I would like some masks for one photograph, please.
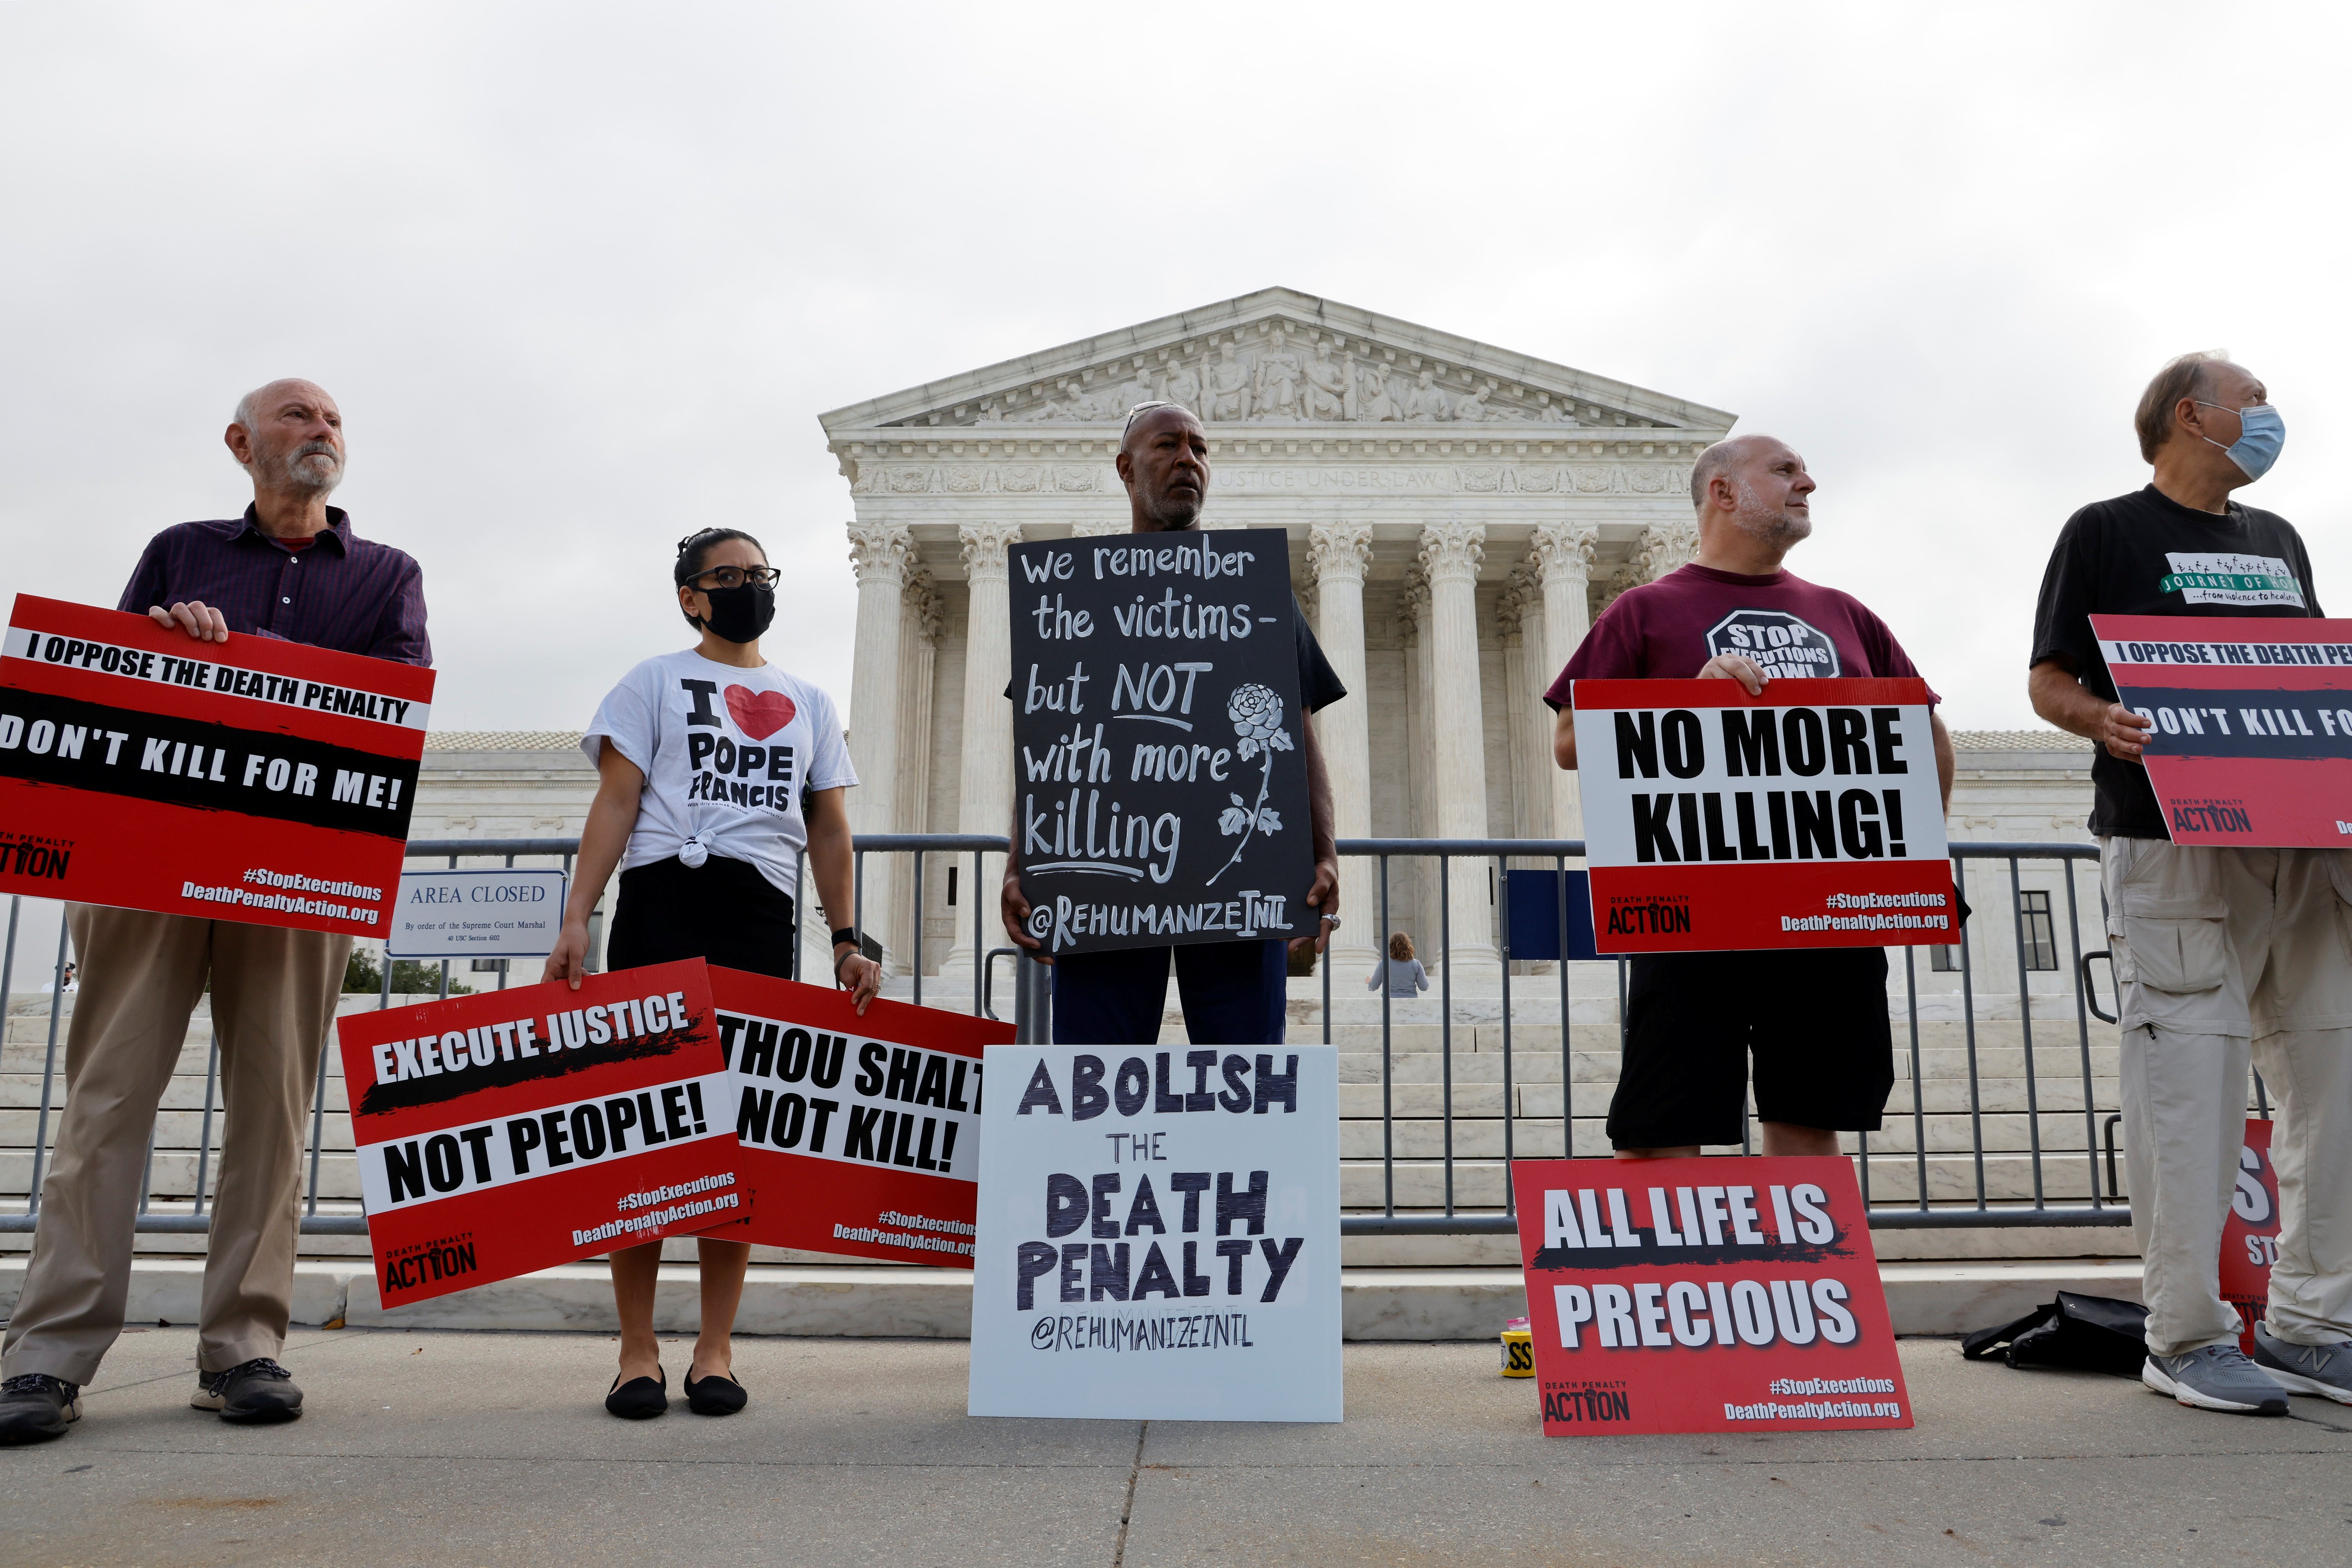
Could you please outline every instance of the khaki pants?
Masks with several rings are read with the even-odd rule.
[[[90,1383],[123,1323],[147,1142],[196,1004],[209,977],[226,1113],[200,1314],[198,1367],[208,1373],[280,1352],[289,1318],[305,1137],[322,1043],[332,1020],[352,940],[347,936],[84,905],[67,906],[79,972],[65,1068],[65,1100],[27,1275],[0,1352],[0,1375],[44,1373],[74,1384]]]
[[[2236,1176],[2248,1096],[2248,1060],[2261,1072],[2275,1109],[2271,1149],[2280,1192],[2282,1228],[2265,1316],[2272,1332],[2286,1342],[2315,1345],[2352,1340],[2352,851],[2176,847],[2162,840],[2103,839],[2102,871],[2121,1008],[2121,1096],[2136,1230],[2146,1259],[2147,1341],[2152,1353],[2177,1354],[2237,1337],[2239,1317],[2218,1293],[2219,1247]]]

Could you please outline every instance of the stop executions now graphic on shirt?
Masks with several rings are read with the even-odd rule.
[[[1910,1427],[1914,1422],[1862,1201],[1849,1161],[1834,1157],[1710,1157],[1626,1163],[1600,1159],[1517,1163],[1512,1173],[1545,1435]]]
[[[1956,940],[1957,915],[1925,681],[1905,679],[1771,679],[1760,699],[1729,679],[1574,680],[1572,691],[1596,950],[1602,953],[1948,943]]]
[[[2089,619],[2122,703],[2154,723],[2142,761],[2173,843],[2258,847],[2352,847],[2352,619],[2094,616]]]
[[[741,1144],[739,1168],[751,1186],[775,1195],[718,1236],[724,1239],[953,1268],[971,1267],[976,1209],[983,1047],[1013,1040],[1013,1025],[877,999],[862,1018],[841,991],[716,966],[709,970],[722,1057],[730,1068],[730,1091],[722,1108]]]
[[[577,991],[559,982],[341,1017],[338,1021],[361,1184],[382,1300],[390,1308],[741,1218],[751,1198],[742,1179],[707,967],[699,959],[587,976]]]
[[[298,929],[382,936],[396,894],[435,679],[431,669],[243,633],[224,643],[200,642],[142,616],[19,595],[0,647],[0,892]]]

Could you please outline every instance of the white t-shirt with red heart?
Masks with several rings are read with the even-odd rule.
[[[821,689],[767,664],[754,670],[715,663],[688,650],[648,658],[632,669],[602,702],[581,745],[593,763],[608,742],[646,775],[640,809],[620,866],[624,871],[675,856],[691,867],[716,854],[751,863],[787,894],[797,894],[798,862],[807,842],[803,792],[857,784],[834,703]]]

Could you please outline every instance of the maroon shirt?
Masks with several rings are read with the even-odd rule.
[[[276,638],[416,665],[431,665],[420,565],[404,551],[355,535],[342,509],[327,508],[329,526],[302,549],[290,548],[261,532],[251,505],[240,519],[186,522],[166,529],[151,540],[118,604],[121,611],[143,615],[151,607],[196,600],[221,611],[231,633]]]
[[[1695,679],[1712,658],[1738,653],[1753,660],[1769,678],[1915,677],[1919,674],[1885,623],[1850,595],[1804,581],[1785,571],[1759,577],[1732,574],[1693,564],[1622,594],[1593,626],[1544,699],[1556,711],[1569,705],[1570,682],[1580,679]]]

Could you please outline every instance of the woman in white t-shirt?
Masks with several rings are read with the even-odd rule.
[[[865,955],[854,927],[852,842],[843,794],[857,783],[832,701],[822,690],[764,662],[758,643],[774,617],[776,574],[755,539],[735,529],[704,529],[680,542],[674,574],[679,609],[701,635],[697,647],[642,661],[604,699],[581,744],[600,773],[561,934],[542,977],[579,984],[589,947],[587,919],[616,865],[621,872],[606,959],[614,971],[688,958],[793,979],[793,903],[803,850],[833,937],[833,976],[863,1011],[880,985],[880,968]],[[745,1279],[749,1244],[700,1239],[701,1326],[683,1386],[690,1409],[701,1415],[732,1415],[749,1397],[731,1375],[731,1328]],[[609,1256],[622,1329],[619,1372],[605,1401],[609,1412],[630,1419],[659,1415],[668,1405],[652,1317],[661,1243],[616,1249]]]

